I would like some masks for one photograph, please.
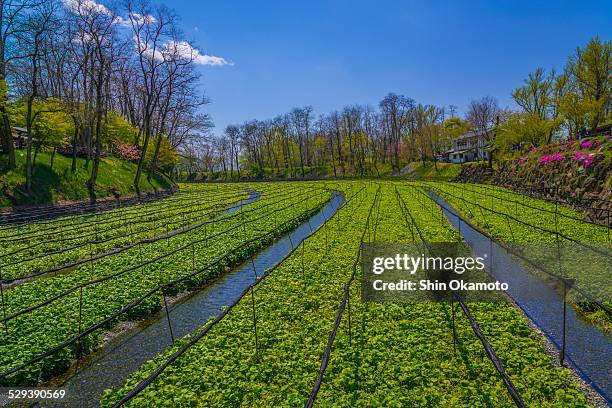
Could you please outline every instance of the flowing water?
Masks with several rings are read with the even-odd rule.
[[[547,337],[560,352],[563,342],[563,296],[552,285],[526,270],[518,259],[484,235],[448,211],[443,211],[449,221],[460,233],[465,241],[471,248],[475,256],[482,256],[487,253],[491,264],[490,270],[494,278],[509,285],[507,292],[529,318]],[[581,319],[571,306],[567,304],[565,323],[565,361],[570,363],[586,382],[611,404],[612,386],[612,340],[602,330]],[[456,212],[442,197],[430,192],[433,199],[443,206]]]
[[[139,369],[141,365],[164,351],[172,343],[166,313],[163,309],[134,331],[129,332],[110,341],[109,344],[90,358],[87,364],[56,384],[67,390],[68,398],[61,405],[89,407],[98,406],[103,392],[107,388],[121,386],[128,376]],[[180,338],[200,328],[212,317],[218,314],[221,308],[233,302],[255,279],[255,275],[260,276],[268,269],[280,262],[294,247],[298,245],[335,213],[345,200],[340,193],[334,192],[331,199],[320,211],[294,230],[254,256],[253,262],[249,261],[229,272],[222,275],[201,290],[169,307],[169,315],[173,333],[175,338]],[[229,209],[227,213],[239,210],[242,206],[259,199],[259,195],[251,189],[249,199],[236,206]]]

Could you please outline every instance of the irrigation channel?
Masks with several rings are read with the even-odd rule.
[[[586,382],[606,400],[608,404],[612,404],[612,379],[610,361],[612,353],[612,343],[603,331],[580,318],[572,307],[564,307],[563,294],[554,289],[551,285],[527,270],[504,248],[490,239],[470,224],[459,217],[453,207],[441,197],[430,191],[430,195],[443,210],[444,214],[451,224],[457,229],[476,256],[487,255],[491,264],[489,268],[493,277],[501,282],[507,282],[510,289],[506,291],[525,314],[547,337],[550,341]]]
[[[203,289],[169,306],[167,316],[165,310],[160,311],[136,329],[125,333],[109,341],[107,345],[89,358],[87,364],[51,381],[52,386],[57,386],[66,389],[66,398],[61,402],[61,406],[98,407],[103,392],[106,388],[121,386],[128,376],[139,369],[142,364],[160,354],[172,344],[172,337],[179,338],[191,333],[203,326],[210,318],[219,314],[220,309],[236,300],[242,292],[266,271],[280,262],[296,247],[320,227],[335,213],[345,200],[344,196],[338,192],[333,192],[331,200],[315,215],[288,234],[281,238],[246,262],[229,272],[222,275]],[[250,189],[248,199],[237,205],[228,209],[227,213],[238,211],[243,205],[259,200],[259,195]],[[169,328],[169,321],[172,329],[172,334]]]

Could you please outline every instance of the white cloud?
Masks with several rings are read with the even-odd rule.
[[[94,12],[107,15],[112,15],[112,13],[104,4],[98,3],[94,0],[63,0],[64,6],[76,13],[90,13]]]
[[[191,59],[196,63],[200,65],[222,66],[225,65],[233,65],[233,63],[229,62],[224,58],[200,53],[198,49],[194,47],[186,41],[180,41],[176,42],[167,42],[162,52],[176,54],[186,59]]]
[[[112,16],[113,12],[104,5],[93,0],[63,0],[64,5],[70,10],[76,13],[90,13],[94,12],[107,15],[108,16]],[[131,15],[132,20],[137,24],[142,24],[146,22],[153,23],[156,21],[155,17],[151,15],[142,16],[141,14],[133,13]],[[131,24],[130,18],[125,18],[118,15],[114,17],[114,23],[124,27],[129,27]]]
[[[138,13],[137,13],[132,12],[130,16],[130,19],[134,21],[137,25],[140,25],[146,23],[154,23],[156,20],[154,16],[150,15],[148,15],[144,16]]]
[[[166,54],[176,54],[186,59],[192,59],[196,64],[213,66],[234,65],[222,57],[203,54],[196,48],[186,41],[168,41],[161,50],[155,51],[154,59],[163,60]],[[69,9],[76,13],[90,13],[94,12],[112,16],[113,12],[104,5],[93,0],[63,0],[64,5]],[[157,20],[151,15],[142,15],[138,13],[131,13],[128,18],[118,16],[114,16],[113,22],[124,27],[129,27],[133,22],[137,25],[141,25],[145,23],[153,23]],[[150,48],[142,41],[139,43],[137,38],[134,38],[135,43],[142,49],[151,53]],[[85,37],[84,39],[75,39],[78,41],[90,41]],[[193,30],[198,31],[197,25]]]
[[[125,27],[129,27],[130,25],[131,24],[129,19],[126,19],[120,16],[116,16],[114,22],[120,26]]]

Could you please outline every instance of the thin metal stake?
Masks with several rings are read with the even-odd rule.
[[[348,286],[347,297],[348,317],[348,321],[349,341],[349,345],[352,346],[352,339],[351,320],[351,316],[350,297],[350,286],[346,285]]]
[[[90,241],[89,245],[90,249],[90,261],[92,276],[94,272],[93,256],[92,247],[92,246]],[[57,274],[57,271],[56,272]]]
[[[489,237],[490,241],[490,248],[489,261],[490,259],[489,266],[489,272],[492,273],[492,259],[493,261],[492,248],[493,242],[491,237]]]
[[[251,257],[251,263],[254,274],[254,277],[255,281],[256,281],[258,277],[257,274],[256,268],[255,266],[253,257]]]
[[[256,314],[254,292],[253,286],[251,286],[252,307],[253,319],[253,323],[255,339],[255,347],[256,353],[259,349],[258,344],[257,323]]]
[[[6,319],[5,296],[4,298],[4,294],[3,283],[2,273],[0,269],[0,295],[2,303],[3,314],[3,318]],[[4,323],[5,329],[7,336],[7,342],[8,340],[8,321],[5,320]]]
[[[80,334],[82,330],[82,315],[83,293],[83,286],[80,286],[79,301],[79,316],[78,329],[78,333]],[[78,359],[80,360],[82,357],[82,351],[83,353],[82,347],[81,338],[79,338],[78,343]]]
[[[558,200],[555,200],[555,229],[557,236],[557,241],[558,239],[559,230],[558,225]]]
[[[193,270],[192,272],[196,273],[195,272],[195,243],[191,244],[191,266]]]
[[[291,234],[288,235],[290,241],[292,250],[295,249],[294,246],[293,239],[292,241]]]
[[[302,271],[302,276],[304,281],[305,281],[304,258],[304,248],[305,242],[303,239],[302,243],[301,247],[302,247],[301,261]]]
[[[567,288],[567,284],[565,280],[563,280],[563,288],[564,286],[563,295],[563,315],[562,338],[562,347],[560,353],[560,365],[563,366],[564,364],[566,345],[566,306]]]
[[[329,248],[328,245],[328,224],[324,225],[325,233],[325,244],[326,250],[327,252]]]
[[[452,319],[453,340],[453,351],[455,355],[456,353],[456,332],[455,319],[455,315],[454,300],[452,292],[450,294],[451,301]]]
[[[165,294],[163,289],[162,287],[161,291],[163,299],[164,305],[166,311],[166,315],[170,333],[171,337],[172,343],[174,343],[174,337],[171,323],[168,306]]]

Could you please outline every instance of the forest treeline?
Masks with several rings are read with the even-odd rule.
[[[77,156],[84,157],[89,174],[87,187],[94,193],[101,157],[111,153],[138,164],[133,185],[138,186],[143,173],[148,172],[149,177],[159,168],[170,172],[178,162],[177,152],[187,140],[202,137],[212,124],[210,118],[200,109],[208,102],[199,89],[200,74],[196,65],[226,63],[222,58],[205,55],[187,41],[172,10],[148,0],[133,0],[104,4],[91,0],[1,0],[0,59],[0,136],[5,170],[15,169],[18,165],[15,154],[16,132],[24,137],[26,190],[31,189],[33,172],[38,151],[62,152],[72,156],[72,171],[76,172]]]
[[[596,127],[611,121],[611,84],[610,57],[612,50],[612,42],[595,37],[582,48],[578,47],[568,59],[562,72],[538,68],[511,94],[519,109],[501,108],[496,99],[488,96],[470,101],[463,119],[457,116],[457,106],[425,105],[403,95],[389,93],[376,106],[352,105],[331,113],[316,115],[311,106],[295,108],[289,112],[268,120],[255,120],[228,126],[222,134],[214,138],[187,145],[183,176],[193,178],[203,172],[209,177],[231,178],[255,177],[355,176],[376,175],[396,173],[409,163],[416,161],[432,161],[452,147],[452,139],[470,131],[480,134],[499,158],[559,139],[576,136],[580,129]]]
[[[0,47],[0,171],[22,171],[25,175],[25,190],[30,190],[39,151],[50,152],[52,160],[57,151],[72,158],[71,171],[77,172],[77,157],[83,157],[88,175],[87,187],[94,193],[101,158],[109,153],[138,164],[133,184],[138,187],[143,174],[150,176],[159,170],[182,179],[201,175],[225,178],[261,177],[352,176],[384,175],[399,172],[410,162],[433,160],[451,147],[453,138],[470,131],[483,135],[498,159],[524,148],[576,135],[578,131],[610,122],[611,71],[610,66],[611,42],[596,37],[572,53],[561,72],[538,68],[511,94],[519,109],[502,108],[490,95],[470,101],[462,118],[455,107],[422,104],[402,94],[388,93],[376,106],[352,105],[324,114],[316,114],[311,106],[299,107],[273,118],[232,125],[213,135],[211,119],[202,109],[209,102],[202,92],[200,65],[226,65],[225,59],[203,54],[187,40],[173,11],[150,0],[123,0],[109,4],[88,0],[0,0],[1,14]],[[23,169],[19,168],[14,145],[23,148]]]

